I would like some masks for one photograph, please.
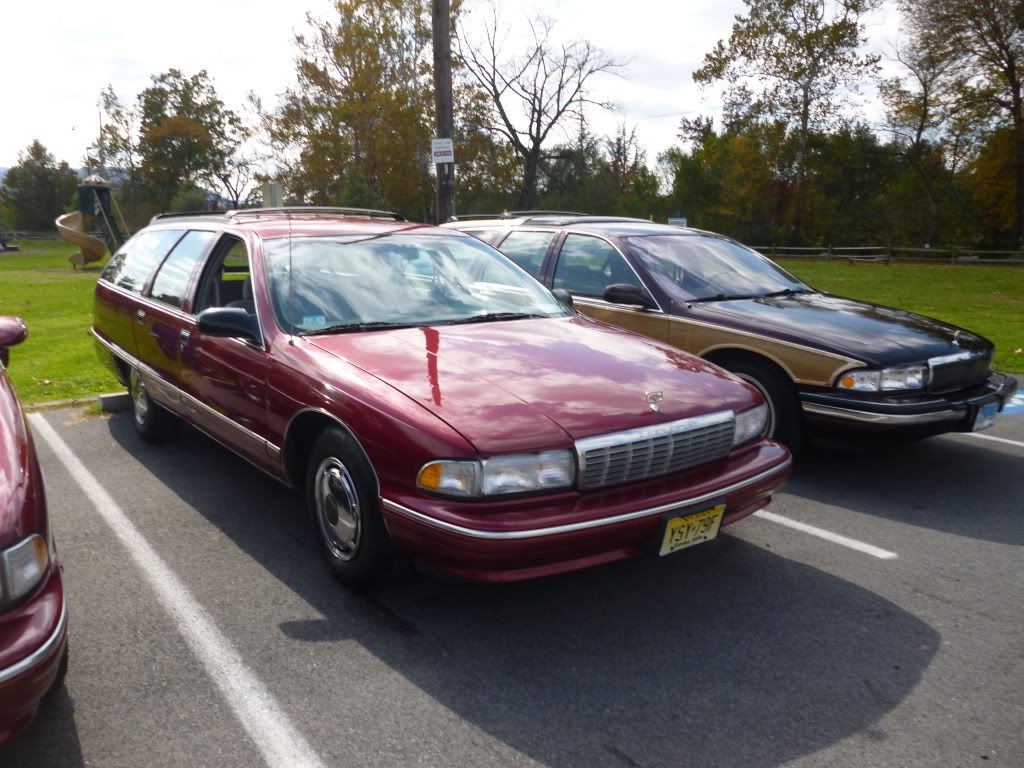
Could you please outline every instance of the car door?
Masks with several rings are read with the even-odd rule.
[[[195,327],[194,318],[184,310],[185,303],[199,266],[215,237],[215,233],[209,231],[193,230],[185,233],[163,260],[144,292],[146,301],[140,306],[136,326],[136,344],[138,357],[149,369],[143,372],[147,387],[156,399],[180,411],[180,393],[183,387],[181,372],[181,353]]]
[[[242,339],[204,336],[193,325],[181,348],[181,374],[184,396],[182,405],[191,421],[209,434],[261,466],[266,464],[267,400],[267,384],[269,357],[263,341],[257,342]],[[224,235],[214,246],[195,291],[192,309],[195,316],[207,308],[228,306],[241,307],[256,315],[256,309],[253,301],[251,263],[247,243],[232,235]]]
[[[650,292],[631,265],[612,243],[597,236],[569,232],[561,242],[551,275],[551,288],[563,288],[572,294],[575,307],[583,313],[600,320],[665,341],[669,341],[670,319],[658,309],[647,309],[637,306],[611,303],[603,299],[606,288],[612,284],[629,284]]]

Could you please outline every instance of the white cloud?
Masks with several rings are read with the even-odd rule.
[[[98,4],[63,0],[56,3],[6,2],[3,14],[4,45],[0,51],[0,66],[4,67],[3,114],[0,118],[0,166],[9,166],[35,137],[59,158],[77,166],[98,129],[97,97],[108,82],[127,101],[149,84],[149,77],[172,67],[191,73],[206,68],[229,107],[241,109],[250,89],[258,93],[268,105],[293,79],[294,67],[293,33],[303,27],[307,9],[322,17],[331,10],[330,0],[267,3],[238,0],[179,0],[173,4],[111,0]],[[619,103],[620,113],[591,115],[592,126],[598,133],[611,133],[620,120],[636,127],[652,162],[657,153],[675,143],[676,129],[681,115],[718,112],[718,92],[698,90],[690,75],[717,40],[728,36],[734,15],[743,11],[742,0],[634,0],[627,4],[605,0],[555,0],[534,6],[556,19],[560,35],[587,38],[627,64],[621,77],[603,76],[594,80],[594,96]],[[872,18],[869,30],[872,45],[880,50],[896,40],[899,20],[891,2]],[[513,34],[524,21],[523,5],[506,2],[501,10],[513,24]],[[869,120],[881,119],[876,99],[863,111]]]

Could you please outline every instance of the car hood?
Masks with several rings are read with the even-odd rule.
[[[545,318],[308,337],[312,344],[355,365],[394,387],[457,430],[483,455],[564,447],[572,440],[728,409],[740,410],[750,407],[757,398],[752,389],[715,366],[661,343],[579,316],[560,318]],[[661,392],[660,412],[653,412],[646,397],[649,392]]]
[[[929,358],[964,351],[989,352],[993,345],[984,337],[949,324],[907,311],[821,293],[811,293],[779,297],[735,300],[690,305],[684,314],[697,320],[704,320],[820,348],[860,360],[872,366],[885,366],[924,361]]]
[[[0,369],[0,550],[5,548],[31,532],[41,532],[42,524],[30,494],[32,450],[30,439],[17,401],[6,377]]]

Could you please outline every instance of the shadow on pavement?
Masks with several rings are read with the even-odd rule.
[[[642,559],[538,581],[506,585],[484,585],[446,581],[419,575],[403,585],[359,595],[336,585],[321,564],[296,496],[191,429],[178,442],[157,449],[140,443],[127,414],[108,420],[111,437],[278,580],[318,610],[323,620],[287,622],[274,630],[306,645],[351,639],[459,718],[542,764],[561,767],[716,765],[746,768],[780,765],[860,732],[885,739],[876,723],[913,689],[937,651],[941,638],[933,628],[879,596],[842,579],[727,536],[709,551],[694,551],[663,559]],[[374,714],[392,707],[363,682],[353,700],[326,674],[310,678],[303,696],[323,707],[359,708],[361,721],[374,725]]]
[[[85,765],[77,732],[74,714],[74,704],[66,688],[62,686],[44,700],[33,723],[6,746],[0,746],[0,766],[21,767],[42,767],[58,766],[72,768]]]
[[[813,448],[799,457],[783,493],[904,523],[971,538],[1016,545],[1024,544],[1024,501],[1022,497],[1024,465],[1020,455],[983,441],[941,436],[904,444],[881,438],[857,439],[832,436],[815,440]]]

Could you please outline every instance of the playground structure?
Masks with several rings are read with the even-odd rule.
[[[78,210],[58,217],[55,222],[57,230],[62,238],[78,246],[80,250],[70,256],[69,261],[76,267],[102,260],[108,249],[112,254],[124,243],[128,230],[112,196],[109,183],[97,175],[90,175],[80,184],[78,190]],[[96,231],[101,237],[93,236]]]

